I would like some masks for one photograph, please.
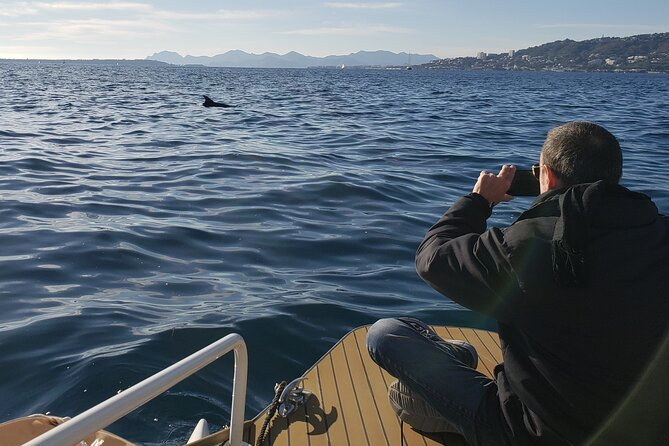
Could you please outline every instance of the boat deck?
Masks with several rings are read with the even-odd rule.
[[[307,378],[303,387],[313,393],[305,405],[286,419],[276,416],[271,422],[264,446],[408,446],[467,445],[461,437],[451,434],[436,434],[423,435],[398,419],[388,403],[387,390],[393,378],[372,361],[366,349],[365,339],[369,327],[365,326],[351,331],[303,375]],[[433,326],[436,332],[445,339],[462,339],[475,346],[479,355],[478,370],[490,377],[495,366],[503,360],[497,334],[489,331],[454,327]],[[266,410],[245,425],[244,440],[253,446],[265,418]],[[205,444],[202,439],[192,445]]]

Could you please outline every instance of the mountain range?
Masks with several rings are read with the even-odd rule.
[[[206,56],[182,56],[176,52],[162,51],[147,57],[146,60],[157,61],[178,65],[189,65],[193,64],[217,67],[281,68],[299,68],[333,66],[403,66],[413,64],[423,64],[438,59],[436,55],[409,54],[404,52],[396,53],[385,51],[360,51],[346,55],[332,55],[324,57],[306,56],[293,51],[282,55],[268,52],[260,54],[247,53],[240,50],[232,50],[212,57]]]

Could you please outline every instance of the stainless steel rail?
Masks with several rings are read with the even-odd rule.
[[[241,446],[246,394],[248,362],[246,344],[241,336],[235,333],[228,335],[156,374],[91,408],[27,443],[23,446],[71,446],[109,425],[162,393],[232,350],[234,350],[235,359],[230,428],[230,440],[226,445]]]

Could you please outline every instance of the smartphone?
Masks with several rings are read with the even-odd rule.
[[[531,169],[527,170],[523,169],[517,169],[516,171],[511,185],[507,192],[507,194],[514,196],[538,196],[540,193],[540,187],[538,179],[533,174]]]

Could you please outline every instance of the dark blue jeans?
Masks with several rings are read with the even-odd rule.
[[[510,445],[506,424],[500,405],[495,381],[466,365],[468,352],[464,349],[445,342],[427,325],[413,318],[381,319],[370,328],[367,337],[367,346],[373,360],[389,373],[400,380],[414,392],[421,396],[446,418],[467,441],[471,446],[486,445]]]

